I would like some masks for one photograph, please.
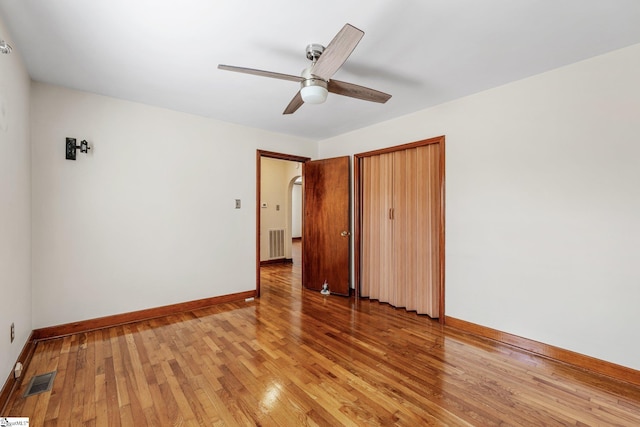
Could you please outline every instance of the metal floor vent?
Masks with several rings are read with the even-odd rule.
[[[57,371],[53,371],[48,373],[35,376],[32,378],[23,397],[27,397],[44,392],[51,390],[55,376]]]

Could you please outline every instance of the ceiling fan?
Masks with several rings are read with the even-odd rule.
[[[301,76],[292,75],[241,67],[219,64],[218,69],[298,82],[301,87],[282,114],[292,114],[304,103],[318,104],[323,103],[326,99],[328,92],[373,102],[384,103],[391,98],[391,95],[369,88],[349,83],[331,79],[334,74],[343,64],[355,48],[365,33],[350,24],[346,24],[326,47],[319,44],[309,44],[306,49],[306,57],[313,62],[309,67],[304,69]]]

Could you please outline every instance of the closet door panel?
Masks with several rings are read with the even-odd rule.
[[[405,160],[405,155],[404,151],[387,154],[391,157],[393,164],[391,180],[391,202],[389,210],[389,220],[392,226],[392,233],[390,237],[390,241],[393,248],[392,257],[392,271],[390,276],[388,298],[387,302],[396,307],[405,307],[405,289],[404,285],[406,281],[405,272],[403,268],[405,253],[403,249],[405,232],[405,223],[406,211],[402,205],[404,198],[403,192],[406,179],[403,173]]]
[[[439,156],[439,144],[432,144],[418,148],[416,177],[418,185],[418,209],[421,213],[416,220],[417,233],[421,238],[417,249],[420,259],[417,271],[417,281],[424,284],[417,288],[417,313],[426,314],[432,317],[439,317],[439,279],[440,275],[439,262],[439,229],[438,218],[440,210],[440,190],[439,185],[440,167]]]
[[[416,174],[417,166],[417,149],[408,149],[403,152],[404,158],[403,167],[400,174],[403,178],[402,187],[397,188],[403,198],[398,201],[398,205],[404,212],[402,225],[395,224],[403,229],[403,233],[396,241],[401,245],[402,259],[397,268],[403,271],[402,276],[403,281],[397,285],[403,289],[404,304],[402,306],[409,310],[416,310],[418,306],[417,301],[417,289],[422,285],[417,278],[417,268],[420,261],[419,246],[422,238],[416,226],[416,222],[422,213],[418,210],[418,203],[419,191]]]
[[[410,270],[412,253],[410,245],[412,238],[410,234],[410,219],[413,214],[410,207],[411,189],[411,174],[410,155],[407,150],[393,152],[394,165],[393,186],[393,202],[392,213],[393,234],[392,238],[394,261],[394,268],[393,279],[390,292],[391,296],[389,303],[394,306],[410,308],[411,274]]]
[[[394,169],[393,158],[393,153],[379,155],[379,167],[378,176],[380,188],[380,202],[378,214],[380,228],[377,230],[380,235],[379,245],[380,255],[379,262],[380,290],[377,299],[385,302],[389,302],[393,294],[394,274],[395,268],[394,257],[393,234],[393,221],[390,219],[394,213],[390,210],[393,206],[393,173]]]
[[[391,205],[391,172],[393,165],[391,161],[391,156],[371,156],[363,159],[362,166],[363,193],[362,214],[362,227],[363,231],[361,245],[362,249],[361,270],[361,295],[369,298],[387,302],[389,294],[389,285],[393,271],[393,255],[391,242],[392,228],[388,215],[388,211]]]
[[[429,255],[430,264],[431,268],[430,273],[430,286],[429,315],[432,317],[438,317],[440,310],[440,295],[441,269],[440,258],[444,255],[440,253],[441,247],[441,228],[440,219],[442,208],[441,167],[440,159],[442,146],[438,144],[434,144],[429,148],[430,152],[429,160],[430,164],[429,171],[429,185],[428,196],[430,203],[430,224],[429,235],[432,236],[431,241],[431,249]]]
[[[362,230],[363,230],[361,242],[361,277],[360,292],[362,296],[369,297],[373,294],[377,294],[379,287],[379,275],[376,274],[375,267],[379,262],[379,252],[377,251],[379,234],[373,231],[378,230],[379,222],[375,213],[375,206],[378,201],[379,189],[377,183],[374,179],[374,171],[378,162],[374,156],[362,159],[361,175],[362,174],[363,201],[362,206]]]

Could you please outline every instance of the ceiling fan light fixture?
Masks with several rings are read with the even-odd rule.
[[[328,90],[320,86],[309,86],[302,88],[301,93],[302,98],[305,103],[314,104],[320,104],[325,102],[328,94]]]
[[[300,92],[302,99],[305,103],[314,104],[320,104],[325,102],[328,94],[327,84],[325,81],[316,79],[307,79],[302,82],[302,87]]]

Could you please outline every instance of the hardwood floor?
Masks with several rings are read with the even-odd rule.
[[[640,425],[640,388],[591,374],[486,340],[463,334],[424,317],[372,301],[322,295],[300,289],[300,262],[294,258],[294,264],[262,268],[262,298],[252,302],[228,303],[204,309],[38,343],[35,354],[19,390],[9,401],[7,416],[29,416],[32,426],[84,425],[88,426],[287,425],[446,425],[463,426],[518,425],[531,426]],[[21,397],[31,376],[58,370],[52,391],[26,398]]]

